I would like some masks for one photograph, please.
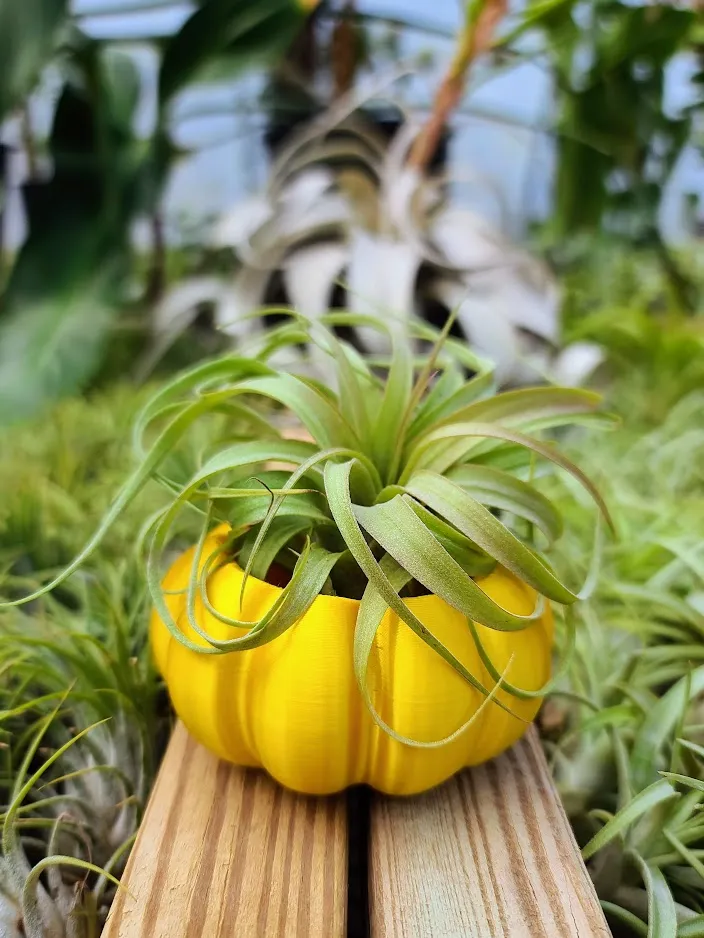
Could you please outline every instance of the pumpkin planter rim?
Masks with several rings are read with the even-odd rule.
[[[417,596],[401,597],[404,603],[412,609],[423,605],[423,601],[437,600],[452,608],[451,604],[435,593],[430,592]],[[358,608],[363,600],[337,594],[333,595],[320,593],[315,597],[311,606],[321,600],[349,603]],[[261,579],[250,573],[248,579],[266,588],[274,595],[279,596],[284,592],[284,588]],[[223,569],[231,568],[244,575],[244,569],[233,557],[221,565],[209,571],[208,578]],[[224,528],[230,528],[229,523],[223,522],[212,529],[208,536],[216,540],[221,545],[225,543],[226,539]],[[492,575],[494,571],[471,578],[478,585]],[[494,569],[504,571],[510,575],[510,571],[498,563]],[[519,578],[515,577],[515,582],[520,584],[522,588],[529,588]],[[525,628],[530,629],[533,623],[529,623]],[[246,586],[245,588],[244,600],[246,604]],[[540,618],[536,618],[534,622],[539,622]],[[239,614],[243,614],[242,608]]]

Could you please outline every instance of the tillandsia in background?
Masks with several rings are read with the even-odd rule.
[[[266,191],[230,209],[219,219],[212,236],[213,248],[232,252],[233,275],[201,275],[174,285],[154,310],[155,344],[150,361],[163,352],[192,322],[203,303],[213,304],[217,326],[241,349],[267,341],[262,322],[247,315],[262,303],[287,303],[314,319],[340,304],[359,314],[385,308],[408,311],[431,320],[445,317],[450,309],[457,307],[456,329],[476,350],[495,361],[500,382],[529,383],[556,361],[559,330],[559,288],[546,265],[512,243],[502,230],[476,212],[453,203],[446,173],[419,174],[405,165],[417,128],[409,120],[389,145],[358,109],[359,94],[344,100],[298,132],[273,164]],[[356,327],[357,345],[376,354],[389,348],[377,331]],[[464,181],[485,190],[489,184],[479,174],[466,172]],[[312,358],[319,375],[327,363],[324,355]]]
[[[641,373],[625,375],[611,387],[610,397],[629,418],[619,433],[571,437],[565,450],[587,470],[610,467],[601,489],[613,512],[619,538],[604,546],[599,581],[591,597],[574,611],[578,623],[575,655],[540,719],[561,796],[616,935],[704,936],[704,722],[701,709],[704,690],[704,450],[704,381],[697,392],[686,394],[690,373],[680,369],[680,401],[661,422],[650,404],[660,383],[675,391],[675,373],[663,375],[658,356],[641,364]],[[547,492],[564,513],[566,530],[561,557],[563,564],[580,566],[591,545],[589,505],[573,487],[553,479]],[[641,396],[649,376],[651,385],[648,397]]]
[[[175,284],[154,308],[154,345],[141,367],[147,371],[197,316],[204,303],[213,307],[217,327],[240,350],[266,345],[266,328],[248,312],[265,303],[289,304],[313,320],[340,305],[357,314],[383,309],[403,310],[432,322],[443,321],[450,309],[457,309],[455,331],[496,364],[499,384],[523,384],[540,380],[545,370],[561,373],[568,367],[570,379],[579,380],[575,355],[559,352],[559,288],[547,265],[512,242],[501,228],[476,212],[455,203],[447,174],[437,171],[422,173],[406,165],[417,128],[409,119],[389,144],[359,108],[362,95],[350,95],[296,133],[272,166],[265,192],[231,208],[217,221],[211,237],[213,249],[231,259],[233,274],[203,274]],[[377,354],[389,350],[383,335],[360,326],[351,328],[358,347]],[[491,185],[479,173],[467,171],[459,180],[483,191]],[[317,374],[330,363],[314,347],[307,351]]]
[[[429,327],[340,312],[313,323],[294,313],[273,330],[260,358],[224,357],[182,374],[155,395],[138,418],[133,439],[141,461],[84,551],[52,582],[10,604],[33,602],[62,584],[90,555],[116,518],[151,478],[159,479],[173,498],[147,525],[147,579],[153,598],[152,645],[176,710],[193,734],[221,756],[241,764],[262,765],[283,784],[301,791],[323,794],[364,780],[382,791],[410,794],[439,783],[465,765],[489,759],[521,736],[551,684],[552,602],[568,608],[580,595],[554,573],[545,553],[562,533],[561,516],[533,482],[536,465],[558,466],[578,481],[607,515],[597,491],[581,471],[541,437],[542,431],[574,422],[601,421],[598,396],[581,390],[543,387],[494,395],[490,370],[460,343]],[[187,429],[213,414],[230,416],[234,433],[205,451],[187,483],[171,476],[165,462]],[[335,387],[272,368],[266,360],[287,347],[314,344],[331,359]],[[389,361],[372,365],[334,332],[350,324],[383,333],[393,347]],[[201,518],[198,545],[175,561],[162,585],[162,560],[181,515]],[[277,401],[309,438],[288,440],[255,406],[259,399]]]
[[[329,55],[334,101],[317,98],[315,75],[305,72],[292,90],[297,100],[304,85],[313,117],[292,129],[274,155],[265,190],[221,214],[210,243],[218,252],[219,270],[176,283],[154,308],[154,343],[142,366],[145,371],[196,318],[204,305],[213,308],[217,324],[239,350],[267,343],[261,319],[248,316],[251,309],[268,304],[289,305],[314,320],[336,307],[363,314],[389,309],[438,324],[456,309],[455,332],[494,362],[499,385],[522,385],[541,380],[546,370],[576,385],[594,362],[594,349],[576,348],[565,356],[559,348],[559,288],[547,265],[516,245],[508,235],[509,213],[496,184],[470,167],[446,169],[445,154],[451,115],[461,102],[478,61],[538,22],[544,10],[527,10],[525,20],[501,40],[495,36],[509,7],[505,0],[479,0],[465,5],[454,49],[428,115],[418,123],[399,102],[394,83],[412,70],[402,68],[363,91],[352,83],[362,46],[352,8],[347,9]],[[485,211],[471,210],[456,197],[460,188],[497,197],[500,220],[490,220]],[[373,329],[349,325],[358,347],[369,353],[389,353],[385,337]],[[316,345],[306,351],[318,375],[329,379],[326,355],[315,355]],[[232,275],[222,273],[222,260],[232,263]],[[327,56],[305,56],[314,72],[312,61]]]
[[[135,536],[146,517],[164,504],[164,494],[154,485],[144,491],[121,516],[88,564],[58,590],[20,609],[7,609],[0,613],[0,822],[3,832],[0,866],[0,934],[5,938],[91,938],[99,934],[116,887],[109,874],[121,874],[168,731],[169,711],[147,644],[148,597],[141,563],[134,555]],[[5,432],[0,463],[0,581],[3,594],[19,595],[68,563],[94,529],[132,463],[127,433],[135,411],[143,402],[146,393],[118,387],[109,393],[61,403],[44,420]],[[194,466],[187,454],[173,453],[170,472],[189,477]],[[189,437],[189,450],[196,453],[206,440]],[[206,429],[217,438],[216,426]]]
[[[29,614],[3,615],[3,639],[0,654],[0,738],[2,745],[2,854],[0,858],[0,928],[6,938],[88,938],[99,933],[114,893],[115,885],[134,838],[154,772],[162,719],[157,712],[158,684],[143,633],[136,625],[145,613],[145,591],[135,566],[104,564],[65,585],[61,599],[47,598]]]

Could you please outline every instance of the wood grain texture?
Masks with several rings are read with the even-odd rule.
[[[534,729],[521,742],[494,762],[466,771],[431,793],[410,800],[376,797],[372,803],[370,872],[371,938],[604,938],[610,938],[610,932],[553,784]]]
[[[278,786],[262,772],[240,769],[217,759],[194,741],[179,723],[170,742],[134,848],[107,923],[102,938],[304,938],[341,938],[345,933],[347,882],[347,831],[344,799],[315,799],[298,796]]]

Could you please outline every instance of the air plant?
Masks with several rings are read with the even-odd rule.
[[[274,159],[265,191],[226,211],[215,226],[211,246],[234,252],[234,273],[230,277],[202,276],[176,286],[155,309],[156,345],[144,367],[148,367],[194,318],[200,303],[214,305],[216,322],[239,350],[267,343],[261,320],[248,314],[266,304],[291,306],[316,321],[333,308],[345,308],[349,313],[379,315],[388,312],[407,321],[418,316],[439,324],[456,311],[456,327],[478,353],[495,362],[499,383],[530,383],[557,363],[559,290],[548,266],[511,242],[505,231],[506,211],[497,193],[502,220],[498,225],[455,203],[451,191],[462,182],[489,192],[496,187],[473,171],[448,174],[431,165],[453,110],[460,103],[473,62],[493,48],[495,32],[506,12],[505,0],[484,0],[466,7],[466,19],[428,118],[422,124],[407,115],[390,144],[360,109],[376,97],[389,98],[386,80],[369,92],[347,91],[327,111],[294,133]],[[389,352],[384,336],[359,324],[348,327],[360,349],[376,354]],[[594,364],[593,356],[578,360],[570,357],[570,383],[576,383]],[[328,364],[312,345],[309,351],[319,372]]]
[[[9,795],[2,816],[2,849],[0,855],[0,923],[6,938],[94,938],[99,932],[118,882],[114,874],[120,871],[135,837],[141,801],[132,786],[141,776],[132,777],[133,764],[124,755],[134,746],[138,721],[124,720],[119,707],[113,709],[117,716],[116,726],[100,721],[78,726],[71,725],[91,710],[90,706],[71,708],[69,698],[76,691],[74,686],[67,691],[49,693],[2,711],[1,733],[5,750],[3,785]],[[56,702],[52,710],[29,723],[20,733],[17,720],[44,711],[48,702]],[[83,696],[98,695],[97,689],[88,689]]]
[[[160,684],[148,654],[145,628],[146,592],[140,564],[134,553],[135,532],[143,515],[158,508],[163,498],[157,488],[143,496],[112,530],[99,555],[59,591],[24,609],[0,613],[0,823],[5,828],[0,866],[0,934],[14,938],[94,938],[99,932],[116,887],[111,877],[120,873],[134,838],[164,740],[168,717],[158,691]],[[63,401],[41,426],[18,427],[7,433],[0,468],[4,497],[0,514],[1,590],[16,595],[73,555],[108,503],[131,458],[122,438],[141,395],[123,388],[87,401]],[[171,471],[180,469],[175,455]]]
[[[386,606],[420,639],[417,664],[431,693],[449,664],[453,699],[475,711],[491,692],[475,674],[483,667],[514,703],[500,699],[495,711],[512,714],[504,732],[487,735],[503,748],[511,743],[534,715],[549,674],[551,622],[548,599],[569,607],[580,593],[557,577],[542,553],[560,535],[560,519],[530,481],[535,461],[570,472],[609,516],[594,487],[579,469],[533,433],[578,421],[602,420],[598,396],[577,389],[539,388],[495,394],[491,369],[462,343],[449,338],[451,319],[442,332],[417,323],[339,312],[313,322],[294,312],[270,331],[267,346],[259,358],[226,357],[207,362],[174,379],[148,402],[136,422],[134,441],[140,461],[87,545],[64,571],[40,589],[11,602],[31,602],[58,587],[89,558],[108,528],[150,480],[160,481],[172,499],[146,526],[148,547],[147,580],[167,638],[227,668],[290,630],[319,609],[320,596],[345,597],[355,613],[333,658],[357,694],[362,715],[397,745],[418,747],[463,735],[440,722],[425,743],[411,731],[395,731],[375,709],[366,676]],[[216,610],[215,619],[249,631],[242,637],[227,638],[198,619],[197,597],[210,604],[206,583],[221,570],[244,573],[241,585],[225,591],[233,604],[244,602],[246,579],[266,580],[273,568],[284,573],[283,591],[270,610],[262,609],[252,618],[234,608]],[[185,483],[170,475],[166,462],[188,428],[212,413],[230,415],[234,429],[204,453],[193,475]],[[376,787],[396,791],[427,788],[469,761],[491,757],[472,745],[477,728],[451,749],[454,768],[441,756],[420,760],[417,776],[379,780]],[[161,589],[162,559],[171,542],[172,527],[182,514],[202,520],[193,566],[180,559],[175,567],[190,574],[185,588],[180,578]],[[331,360],[339,390],[271,366],[272,356],[306,342]],[[405,603],[406,596],[433,603],[436,628],[466,630],[465,616],[477,624],[471,632],[477,650],[463,662]],[[383,334],[393,348],[389,360],[370,363],[336,335],[335,328],[353,325]],[[264,422],[253,402],[273,398],[311,436],[307,442],[284,439],[274,421]],[[308,773],[305,780],[285,782],[306,791],[334,790],[353,781]],[[167,660],[182,663],[179,680],[200,666],[173,653]],[[163,670],[164,641],[153,631],[156,658]],[[501,672],[516,655],[512,684]],[[428,349],[422,358],[413,357],[414,338]],[[404,675],[384,680],[385,694]],[[199,683],[210,688],[214,664]],[[173,606],[179,597],[187,604],[181,616]],[[325,757],[325,745],[311,743],[312,750]],[[228,716],[209,714],[209,727]],[[333,676],[322,659],[316,666]],[[458,721],[468,729],[474,716]]]
[[[0,651],[0,730],[3,742],[0,802],[6,805],[0,820],[4,825],[0,920],[21,922],[24,930],[7,932],[36,938],[88,938],[98,934],[114,892],[114,876],[120,872],[133,842],[164,739],[164,712],[158,697],[159,683],[148,653],[144,625],[146,592],[133,564],[108,561],[70,580],[60,598],[47,597],[30,612],[4,613],[2,647]],[[43,764],[35,771],[36,762],[44,755]],[[39,875],[46,871],[46,888]]]
[[[700,534],[704,526],[704,438],[700,420],[704,399],[697,392],[684,397],[661,424],[643,431],[645,414],[620,432],[586,439],[573,435],[565,449],[591,470],[610,467],[597,477],[612,509],[619,538],[604,546],[600,577],[594,593],[577,609],[576,652],[558,690],[543,714],[543,727],[560,791],[610,919],[636,935],[704,935],[704,828],[701,811],[704,771],[700,696],[704,693],[704,551]],[[567,569],[581,564],[590,547],[590,506],[569,482],[554,479],[564,493],[550,492],[568,520],[563,559]],[[639,412],[634,395],[650,369],[643,376],[623,378],[610,392],[626,411]]]
[[[692,729],[687,726],[687,717],[692,711],[691,701],[704,691],[704,668],[698,666],[675,684],[661,697],[652,701],[648,707],[634,695],[620,704],[594,710],[580,731],[584,733],[606,732],[611,738],[616,768],[615,803],[608,808],[593,806],[581,823],[581,833],[591,828],[591,835],[582,850],[606,913],[642,936],[704,936],[704,825],[701,814],[704,797],[704,748],[690,739]]]
[[[254,350],[266,342],[266,329],[248,314],[266,303],[292,306],[311,318],[319,318],[336,305],[352,312],[376,314],[385,309],[403,316],[445,316],[457,309],[457,327],[477,351],[496,362],[500,381],[524,382],[541,374],[555,356],[559,335],[559,290],[547,266],[510,242],[501,229],[472,210],[448,203],[448,179],[404,169],[417,127],[409,121],[390,145],[361,117],[339,104],[296,135],[273,165],[265,192],[229,209],[214,227],[211,246],[235,252],[232,276],[206,275],[178,283],[155,308],[156,354],[160,353],[190,324],[202,302],[213,305],[216,323],[238,349]],[[359,347],[375,354],[389,350],[382,337],[363,327],[353,327]],[[485,188],[488,181],[469,173],[468,180]],[[319,372],[325,361],[319,357],[316,363]]]

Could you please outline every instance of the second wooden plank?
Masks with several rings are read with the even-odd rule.
[[[435,791],[414,799],[375,798],[372,804],[370,870],[371,938],[596,938],[611,936],[592,884],[552,782],[537,737],[532,729],[523,741],[494,762],[466,771]]]

